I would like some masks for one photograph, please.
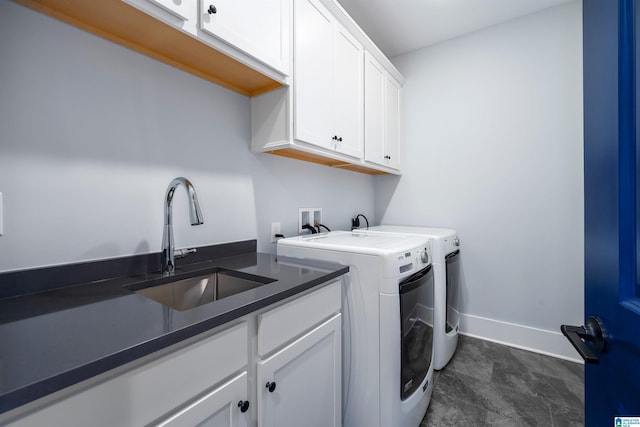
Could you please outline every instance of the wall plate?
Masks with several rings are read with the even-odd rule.
[[[322,223],[322,208],[299,208],[298,223],[298,234],[306,234],[311,233],[308,229],[302,229],[303,225],[308,224],[312,226]]]
[[[278,238],[276,238],[276,234],[281,234],[281,223],[279,222],[274,222],[272,223],[271,224],[271,243],[276,243],[276,242]]]

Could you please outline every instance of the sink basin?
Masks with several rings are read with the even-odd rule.
[[[220,270],[209,274],[178,280],[163,284],[134,290],[139,294],[179,311],[183,311],[237,294],[275,281],[274,279],[258,276],[248,275],[238,272],[226,270]]]

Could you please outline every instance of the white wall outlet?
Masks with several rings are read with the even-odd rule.
[[[281,234],[281,223],[279,222],[274,222],[272,223],[271,224],[271,243],[275,243],[277,241],[276,234]]]
[[[0,236],[4,235],[3,234],[3,195],[0,191]]]
[[[321,223],[322,215],[322,208],[299,208],[299,217],[298,234],[305,234],[310,233],[310,230],[301,228],[307,224],[313,227]]]

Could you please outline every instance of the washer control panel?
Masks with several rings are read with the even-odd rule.
[[[431,264],[431,248],[430,241],[427,240],[426,244],[411,249],[396,253],[388,258],[385,263],[384,276],[388,278],[402,276],[416,272]]]
[[[450,236],[443,239],[444,248],[444,252],[443,256],[445,256],[458,250],[460,250],[460,240],[457,235],[457,234]]]

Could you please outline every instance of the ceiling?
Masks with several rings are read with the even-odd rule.
[[[575,0],[337,0],[343,7],[385,54],[386,56],[391,57],[434,44],[535,12]]]

